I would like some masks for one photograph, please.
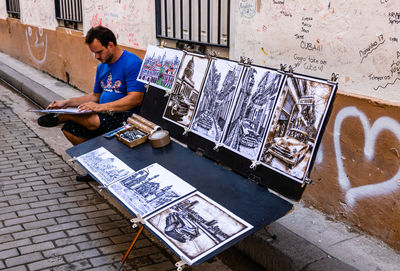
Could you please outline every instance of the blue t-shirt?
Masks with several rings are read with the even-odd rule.
[[[128,92],[145,92],[144,84],[136,80],[140,70],[142,62],[142,60],[134,54],[124,50],[123,53],[117,61],[111,64],[106,64],[100,63],[97,68],[96,77],[93,91],[96,93],[101,93],[99,103],[100,104],[106,103],[121,99],[126,96]]]

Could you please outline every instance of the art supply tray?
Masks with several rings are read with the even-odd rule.
[[[127,119],[127,123],[131,126],[119,132],[115,135],[117,139],[126,145],[132,148],[146,142],[150,134],[157,130],[161,128],[152,122],[136,114],[134,114]]]
[[[147,141],[149,134],[148,134],[143,131],[142,131],[136,127],[131,126],[119,132],[115,135],[117,139],[123,143],[131,148],[132,148],[141,144]]]

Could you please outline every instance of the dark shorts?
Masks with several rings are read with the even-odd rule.
[[[126,121],[128,117],[130,117],[132,113],[130,112],[122,112],[120,113],[113,113],[112,115],[108,114],[98,113],[100,121],[100,127],[95,130],[90,130],[83,126],[72,121],[68,121],[64,123],[62,129],[78,137],[90,139],[122,126],[124,121]]]

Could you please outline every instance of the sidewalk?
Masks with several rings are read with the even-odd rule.
[[[4,102],[0,101],[0,243],[0,270],[99,270],[114,270],[128,247],[135,233],[130,224],[117,210],[86,183],[79,183],[75,181],[76,172],[22,121]],[[161,250],[153,245],[149,239],[142,234],[136,245],[136,250],[126,262],[124,270],[174,270],[173,260]]]
[[[300,203],[295,203],[295,210],[291,213],[270,225],[270,233],[277,235],[277,240],[271,240],[270,236],[263,230],[244,240],[236,246],[258,263],[270,271],[281,270],[400,270],[400,257],[397,253],[380,242],[350,229],[346,225],[327,220],[324,215],[316,210],[306,208]],[[46,74],[16,60],[0,52],[0,79],[4,80],[44,107],[51,101],[63,97],[67,98],[81,95],[81,92],[53,78]],[[60,153],[66,161],[68,155]],[[7,258],[13,256],[1,256]]]

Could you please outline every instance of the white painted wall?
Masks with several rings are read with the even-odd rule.
[[[6,2],[4,1],[0,1],[0,19],[6,19],[8,16],[6,6]]]
[[[42,28],[55,30],[58,25],[58,23],[55,17],[55,6],[53,0],[20,0],[21,18],[21,23],[28,25],[36,26]]]
[[[122,45],[138,49],[146,49],[148,44],[155,44],[155,21],[154,0],[87,0],[83,2],[83,12],[84,16],[83,21],[84,30],[85,35],[92,26],[102,25],[111,29],[117,36],[117,42]]]
[[[242,55],[252,58],[256,64],[278,68],[281,63],[294,66],[297,72],[324,78],[330,78],[333,72],[339,73],[339,89],[350,93],[364,95],[392,102],[400,102],[400,49],[399,45],[400,35],[400,1],[390,0],[358,1],[339,0],[335,1],[323,0],[271,0],[267,1],[251,0],[233,0],[232,5],[231,44],[230,57],[237,60]]]

